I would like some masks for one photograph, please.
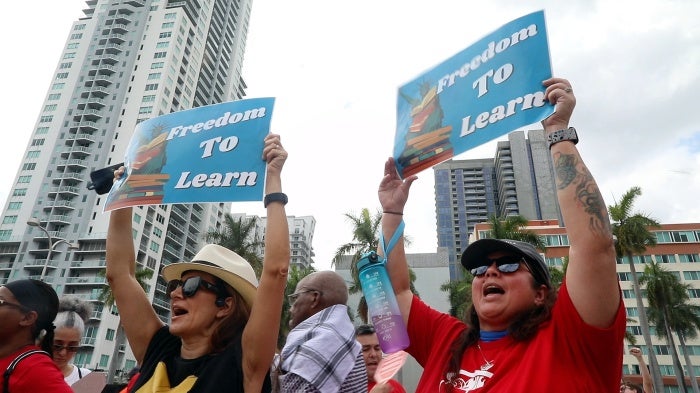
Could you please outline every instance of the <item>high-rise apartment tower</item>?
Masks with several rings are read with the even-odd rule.
[[[74,363],[92,368],[129,370],[135,362],[118,329],[118,312],[98,300],[104,288],[105,247],[108,215],[103,213],[104,197],[86,188],[91,171],[121,162],[135,126],[146,119],[171,112],[242,98],[246,93],[241,73],[252,0],[87,0],[83,18],[73,23],[27,147],[4,208],[0,225],[0,284],[25,277],[41,278],[53,285],[59,295],[77,296],[93,302],[95,308]],[[145,206],[134,209],[133,236],[137,252],[138,268],[154,272],[145,285],[157,314],[166,322],[169,315],[169,302],[158,274],[162,265],[192,258],[204,240],[204,233],[220,226],[220,218],[231,206],[223,204],[210,204]]]
[[[449,160],[434,167],[438,247],[447,247],[449,255],[450,279],[454,280],[462,277],[462,270],[459,260],[463,251],[468,246],[469,238],[476,224],[487,221],[492,214],[500,217],[520,215],[529,220],[553,219],[562,220],[557,198],[550,153],[547,146],[543,130],[532,130],[527,132],[527,139],[521,130],[508,135],[508,140],[498,142],[494,159]]]

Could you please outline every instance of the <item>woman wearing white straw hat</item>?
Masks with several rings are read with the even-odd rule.
[[[252,392],[269,391],[269,369],[275,352],[290,258],[289,234],[285,210],[286,198],[281,189],[281,171],[288,154],[281,145],[279,134],[270,134],[266,137],[262,157],[267,163],[266,189],[267,226],[266,230],[264,264],[259,286],[251,265],[232,251],[217,245],[205,245],[190,262],[174,263],[163,268],[162,275],[168,283],[167,289],[171,300],[171,322],[169,326],[162,323],[135,278],[135,261],[131,227],[132,219],[131,207],[112,211],[107,241],[107,278],[120,312],[121,321],[131,348],[140,367],[140,375],[132,391],[187,392]],[[114,174],[118,177],[123,173],[123,167]]]

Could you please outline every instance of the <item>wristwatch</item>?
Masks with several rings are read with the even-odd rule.
[[[281,192],[276,192],[265,195],[264,200],[264,206],[266,208],[270,202],[280,202],[284,205],[288,204],[288,199],[287,195]]]
[[[547,142],[549,150],[555,144],[564,141],[571,141],[575,144],[577,144],[579,140],[575,127],[569,127],[568,129],[564,129],[555,131],[547,135]]]

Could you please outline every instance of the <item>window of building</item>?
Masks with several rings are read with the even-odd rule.
[[[166,32],[162,32],[159,34],[159,38],[167,38],[172,36],[172,32],[170,31]]]
[[[165,20],[172,20],[176,19],[176,13],[166,13],[164,17]]]
[[[159,238],[163,237],[162,236],[162,230],[158,228],[153,228],[153,235],[154,235]]]
[[[46,104],[43,110],[45,112],[55,111],[57,107],[57,104],[48,104],[47,106]]]
[[[68,72],[57,73],[55,79],[59,80],[62,79],[67,79],[69,74]]]
[[[36,138],[32,140],[31,146],[40,146],[44,144],[45,140],[46,139],[40,138]]]
[[[76,25],[73,30],[76,31],[84,30],[86,26],[85,24],[78,24],[80,25]]]
[[[105,368],[108,366],[109,362],[109,356],[107,355],[101,355],[99,365],[100,368]]]
[[[166,23],[162,23],[161,28],[165,29],[168,28],[173,28],[174,26],[174,22],[164,22]]]
[[[37,158],[39,157],[40,153],[40,151],[28,151],[26,158],[30,159]]]
[[[147,95],[142,98],[142,102],[145,103],[150,102],[154,102],[156,96],[154,95]]]
[[[655,256],[656,262],[661,263],[675,263],[675,255],[673,254],[660,254],[662,255],[657,255]]]
[[[169,46],[169,42],[167,41],[163,41],[165,42],[158,42],[156,46],[156,48],[167,48]]]
[[[151,64],[151,69],[162,69],[164,66],[164,62],[156,62]]]
[[[700,262],[700,254],[680,254],[678,255],[680,263],[696,263]]]
[[[159,73],[149,73],[148,78],[146,79],[151,80],[155,80],[160,79],[161,75],[161,73],[157,72]]]
[[[22,202],[10,202],[8,205],[8,209],[6,210],[18,210],[21,208]]]
[[[70,43],[67,45],[67,49],[74,49],[78,48],[79,44],[80,43]]]
[[[156,216],[156,222],[163,224],[164,224],[165,221],[164,216],[159,213]]]
[[[12,195],[14,197],[25,196],[27,191],[27,188],[15,188]]]
[[[155,84],[147,84],[145,87],[145,91],[151,91],[156,90],[158,89],[158,85],[157,83]]]
[[[0,240],[9,240],[12,235],[12,230],[0,230]]]
[[[40,122],[42,123],[51,122],[53,118],[53,116],[51,115],[45,115],[40,117]]]
[[[148,114],[152,113],[153,107],[151,106],[144,106],[139,108],[139,114]]]
[[[48,133],[49,129],[49,127],[38,127],[35,132],[35,135],[43,135]]]
[[[23,184],[30,183],[31,181],[31,175],[27,175],[23,176],[19,176],[17,182],[19,184]]]
[[[13,224],[17,221],[17,217],[16,215],[13,215],[9,216],[5,216],[2,223],[5,224]]]
[[[48,99],[49,100],[59,100],[61,96],[61,94],[59,93],[52,93],[54,94],[49,94]]]
[[[151,241],[149,245],[149,249],[155,252],[158,252],[159,250],[159,244],[153,241]]]
[[[109,341],[113,341],[114,339],[115,334],[115,330],[113,329],[107,329],[106,336],[105,334],[105,339]]]
[[[22,166],[22,170],[25,171],[30,171],[35,169],[36,167],[36,163],[24,163]]]
[[[64,54],[63,59],[70,59],[75,58],[76,54],[75,52],[69,52]]]
[[[65,83],[54,83],[51,88],[53,90],[58,90],[62,89],[65,85]]]
[[[81,39],[83,34],[81,33],[73,33],[75,34],[71,34],[69,39],[73,40],[80,39]]]
[[[167,52],[155,52],[154,55],[154,59],[161,58],[165,58],[167,56]]]

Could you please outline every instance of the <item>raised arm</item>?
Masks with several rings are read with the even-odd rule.
[[[265,240],[265,252],[262,272],[250,318],[244,330],[242,342],[243,350],[244,386],[246,392],[260,392],[275,353],[281,317],[284,293],[288,275],[290,254],[289,232],[284,203],[277,201],[268,204]],[[282,193],[281,172],[288,154],[281,145],[279,134],[270,134],[266,137],[263,158],[267,163],[267,171],[265,189],[266,194]]]
[[[570,141],[563,141],[550,146],[556,178],[558,198],[570,243],[569,260],[566,276],[566,285],[574,305],[582,319],[590,325],[603,328],[611,326],[620,304],[620,294],[616,272],[616,263],[613,239],[607,209],[597,184],[582,159],[574,143]],[[576,101],[569,82],[565,79],[553,78],[544,81],[546,98],[556,105],[556,112],[543,122],[546,134],[569,128],[569,121]]]
[[[136,263],[132,233],[132,207],[111,211],[106,248],[106,276],[120,314],[120,322],[123,327],[130,346],[136,358],[137,363],[141,364],[149,343],[155,332],[164,325],[156,314],[146,294],[135,278]],[[115,173],[120,177],[123,173],[123,167]]]
[[[642,377],[644,393],[653,393],[654,391],[652,377],[648,368],[644,360],[641,348],[633,347],[628,350],[637,360],[639,364],[640,372]]]
[[[381,228],[386,247],[403,220],[403,213],[408,197],[411,184],[418,178],[414,175],[402,180],[398,175],[393,157],[385,162],[384,176],[380,184],[378,192],[380,203],[384,212],[382,217]],[[413,295],[410,289],[410,277],[405,253],[403,236],[402,235],[393,248],[389,251],[387,268],[402,316],[406,325],[408,322]],[[383,256],[384,250],[380,249],[378,253]]]

